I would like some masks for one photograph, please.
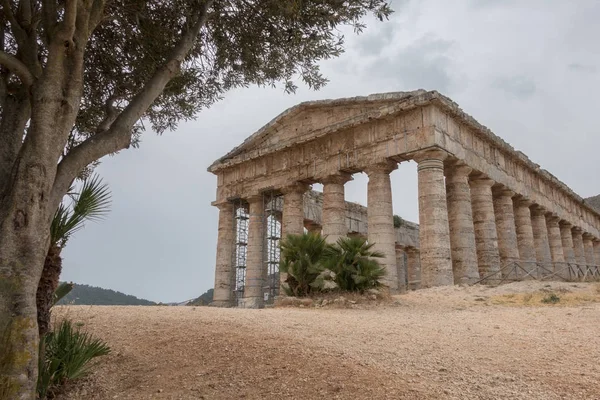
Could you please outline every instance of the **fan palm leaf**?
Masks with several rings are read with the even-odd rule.
[[[80,191],[77,193],[70,190],[68,196],[71,200],[70,204],[61,203],[54,216],[51,227],[51,243],[63,248],[70,236],[74,233],[83,228],[86,221],[97,221],[103,219],[110,210],[111,198],[111,193],[107,185],[96,175],[94,175],[84,181]]]

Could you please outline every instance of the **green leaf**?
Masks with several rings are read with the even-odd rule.
[[[79,193],[71,193],[67,196],[67,200],[71,199],[70,203],[63,202],[59,206],[52,221],[51,228],[51,243],[63,248],[72,234],[83,228],[86,221],[97,221],[103,219],[110,210],[111,198],[111,194],[107,184],[103,183],[101,178],[96,175],[94,175],[84,181]]]

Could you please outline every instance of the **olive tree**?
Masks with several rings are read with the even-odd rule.
[[[298,79],[315,90],[327,82],[319,71],[318,62],[341,54],[344,44],[340,26],[351,26],[360,34],[365,15],[372,14],[383,21],[392,12],[387,0],[1,0],[0,20],[0,282],[0,397],[33,399],[37,367],[38,336],[35,295],[50,240],[50,226],[53,215],[72,182],[83,174],[102,157],[133,146],[146,125],[159,133],[176,127],[178,121],[189,119],[218,100],[231,88],[253,85],[282,85],[287,92],[294,92]]]

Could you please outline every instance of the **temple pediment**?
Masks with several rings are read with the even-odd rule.
[[[367,123],[417,106],[426,104],[432,100],[443,96],[435,91],[416,90],[409,92],[395,92],[348,98],[304,102],[286,110],[246,139],[243,143],[216,161],[207,170],[213,172],[232,161],[239,160],[244,160],[276,151],[308,141],[345,128]]]

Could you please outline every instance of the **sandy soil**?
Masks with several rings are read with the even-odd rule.
[[[596,284],[570,284],[521,282],[495,288],[479,287],[456,287],[429,289],[394,297],[391,303],[346,309],[332,308],[283,308],[258,310],[220,309],[205,307],[134,307],[72,306],[59,308],[56,313],[84,323],[84,328],[109,342],[114,352],[101,361],[91,376],[71,390],[63,399],[458,399],[600,399],[600,286]],[[562,301],[553,305],[543,304],[527,293],[546,293],[551,291],[559,295]]]

